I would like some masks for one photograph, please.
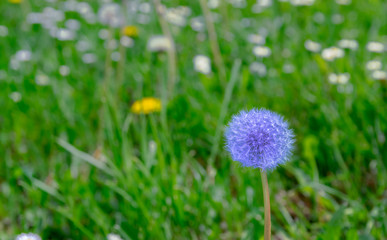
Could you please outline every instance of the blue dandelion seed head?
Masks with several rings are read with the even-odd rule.
[[[289,128],[288,124],[281,115],[278,114],[265,109],[253,109],[249,111],[242,111],[233,116],[227,127],[225,132],[226,144],[226,148],[230,153],[233,160],[241,163],[245,167],[259,168],[263,170],[271,170],[288,161],[294,147],[294,137],[293,130]]]

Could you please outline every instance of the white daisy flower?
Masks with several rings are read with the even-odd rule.
[[[249,67],[249,69],[252,74],[256,74],[260,76],[261,77],[265,76],[267,74],[267,70],[266,66],[262,63],[256,62],[252,62]]]
[[[167,51],[173,48],[171,41],[166,37],[162,35],[156,35],[149,38],[147,45],[147,49],[152,52]]]
[[[117,234],[115,234],[111,233],[107,235],[107,240],[122,240],[122,238]]]
[[[382,68],[382,64],[381,61],[377,60],[370,60],[372,61],[368,61],[366,64],[366,68],[371,71],[380,70]]]
[[[386,71],[382,71],[379,70],[375,71],[374,71],[371,76],[372,76],[373,79],[378,80],[387,80],[387,73]]]
[[[358,42],[355,40],[345,39],[343,39],[338,42],[338,46],[341,48],[354,50],[358,49]]]
[[[345,73],[339,74],[331,73],[330,75],[329,73],[328,79],[330,83],[335,84],[344,84],[348,83],[348,82],[350,78],[350,77],[349,73]]]

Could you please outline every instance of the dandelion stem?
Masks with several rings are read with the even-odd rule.
[[[172,98],[176,82],[177,82],[177,67],[176,52],[174,40],[172,36],[172,34],[166,21],[164,17],[164,12],[163,7],[160,0],[153,0],[154,4],[161,27],[163,33],[168,39],[172,46],[167,50],[168,58],[168,84],[169,98]]]
[[[264,226],[264,240],[270,240],[271,238],[271,225],[270,206],[270,199],[269,190],[268,186],[267,175],[265,171],[261,171],[261,176],[263,192],[264,200],[264,217],[265,221]]]
[[[220,79],[221,84],[225,85],[226,81],[226,72],[222,57],[221,55],[217,37],[211,13],[207,5],[207,1],[203,0],[200,0],[200,5],[202,9],[204,15],[210,41],[211,50],[213,55],[216,66],[219,73]]]

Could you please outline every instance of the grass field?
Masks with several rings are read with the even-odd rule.
[[[259,169],[243,168],[231,159],[224,147],[224,127],[239,110],[264,107],[283,115],[295,132],[296,148],[290,162],[267,174],[271,196],[273,239],[360,240],[387,240],[387,107],[387,2],[382,0],[352,1],[295,0],[159,1],[122,0],[111,6],[99,1],[77,2],[73,1],[3,0],[0,6],[0,240],[8,240],[23,232],[33,232],[45,239],[106,239],[108,234],[118,234],[123,239],[263,239],[263,200]],[[131,105],[145,96],[161,99],[161,111],[138,115]]]

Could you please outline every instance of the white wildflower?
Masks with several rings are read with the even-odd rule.
[[[13,92],[8,96],[15,102],[20,102],[22,98],[22,96],[20,92]]]
[[[166,37],[162,35],[154,35],[156,36],[152,36],[148,41],[147,45],[147,49],[152,52],[165,51],[172,49],[172,42]]]
[[[379,70],[375,71],[374,71],[371,76],[372,76],[373,79],[378,80],[387,80],[387,73],[386,71],[382,71]]]
[[[307,50],[313,52],[319,52],[321,49],[321,45],[318,43],[310,40],[306,40],[308,41],[305,41],[304,45]]]
[[[351,0],[336,0],[336,3],[340,5],[347,5],[351,4]]]
[[[269,57],[271,54],[271,49],[265,46],[255,46],[253,49],[253,54],[258,57]]]
[[[314,4],[315,0],[290,0],[290,2],[292,5],[299,6],[309,6]]]
[[[330,75],[329,73],[328,79],[330,83],[335,84],[344,84],[348,83],[348,82],[350,78],[350,77],[349,73],[345,73],[339,74],[331,73]]]
[[[32,51],[26,50],[19,50],[15,55],[15,60],[21,62],[25,62],[31,60],[32,53],[30,52]]]
[[[82,56],[82,61],[87,64],[89,64],[94,63],[97,59],[96,55],[92,53],[87,53]]]
[[[327,48],[322,51],[322,56],[325,60],[330,61],[332,61],[337,58],[342,58],[344,56],[344,52],[341,48],[333,47],[329,47],[331,48]]]
[[[371,71],[380,70],[382,68],[382,64],[381,61],[377,60],[370,60],[372,61],[368,61],[366,65],[366,68]]]
[[[385,49],[384,44],[379,42],[372,41],[368,43],[366,47],[367,47],[367,50],[371,52],[382,53]]]
[[[70,69],[69,67],[65,65],[61,65],[59,68],[59,71],[60,75],[64,76],[68,76],[70,73]]]
[[[257,34],[249,34],[247,39],[248,39],[249,42],[255,44],[260,45],[265,44],[266,40],[264,36]]]
[[[120,27],[123,23],[124,19],[122,14],[120,5],[119,5],[115,3],[109,3],[102,5],[102,6],[99,10],[98,15],[99,21],[103,24],[113,27]]]
[[[122,240],[122,238],[117,234],[115,234],[111,233],[107,235],[107,240]]]
[[[35,83],[38,85],[44,86],[49,84],[49,77],[47,75],[43,74],[37,74],[35,78]]]
[[[341,48],[354,50],[358,49],[358,42],[355,40],[345,39],[343,39],[338,42],[338,46]]]
[[[0,25],[0,37],[4,37],[8,35],[8,28],[6,26]]]
[[[198,55],[193,58],[194,65],[194,69],[198,72],[205,74],[207,74],[206,75],[211,73],[211,61],[209,57],[202,55]]]
[[[120,40],[120,44],[125,47],[129,48],[134,46],[134,40],[131,38],[127,36],[122,36]]]
[[[23,234],[19,234],[16,238],[15,240],[41,240],[41,237],[36,234],[31,233],[25,234],[27,233],[21,233]]]
[[[261,77],[265,76],[267,74],[267,70],[266,66],[262,63],[256,62],[252,62],[249,67],[249,69],[252,74],[256,74],[260,76]]]

